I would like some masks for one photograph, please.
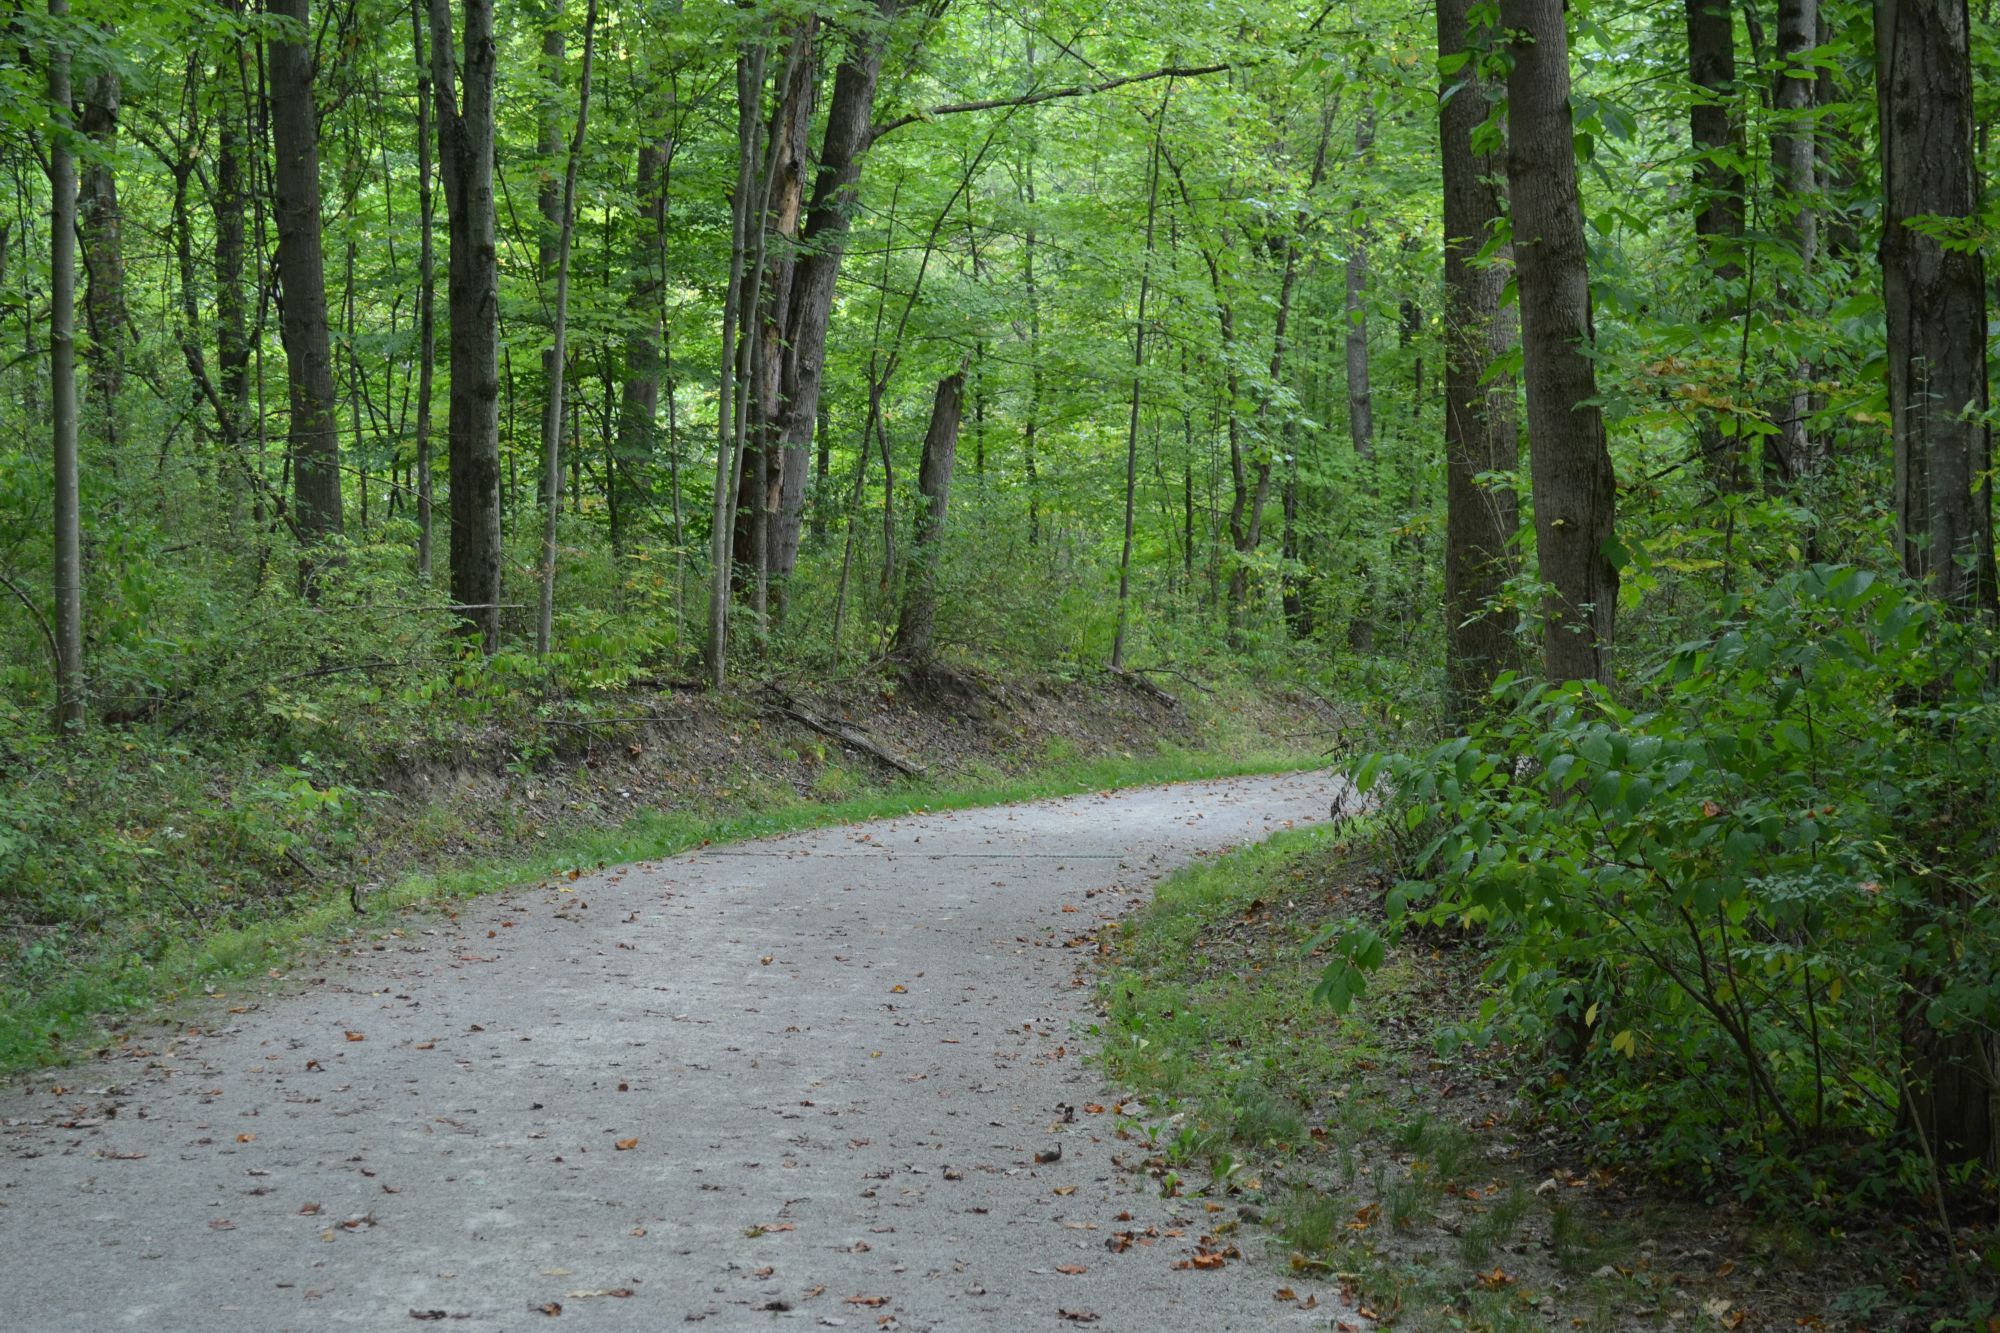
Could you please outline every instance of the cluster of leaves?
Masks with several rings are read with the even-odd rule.
[[[1701,1190],[1855,1203],[1872,1187],[1929,1184],[1924,1152],[1898,1156],[1898,1115],[1921,1075],[1908,1044],[1987,1040],[2000,1026],[2000,985],[1989,963],[2000,934],[1995,852],[2000,830],[2000,696],[1991,685],[1991,632],[1948,621],[1904,584],[1851,567],[1816,565],[1713,606],[1713,633],[1675,647],[1642,681],[1636,708],[1595,685],[1501,685],[1499,710],[1465,734],[1421,753],[1370,758],[1360,780],[1381,786],[1390,821],[1409,839],[1411,876],[1389,895],[1387,933],[1418,923],[1480,932],[1489,951],[1491,994],[1455,1037],[1536,1043],[1555,1056],[1545,1090],[1586,1114],[1604,1151],[1634,1151]],[[1352,921],[1329,932],[1334,949],[1320,997],[1344,1008],[1381,960],[1385,933]]]

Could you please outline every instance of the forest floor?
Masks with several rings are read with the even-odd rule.
[[[1111,1092],[1086,1052],[1097,1016],[1089,977],[1100,939],[1172,869],[1328,815],[1338,778],[1282,776],[1229,779],[848,825],[551,878],[446,911],[399,913],[334,956],[207,1000],[197,1021],[135,1032],[108,1054],[0,1093],[0,1212],[10,1238],[0,1302],[20,1329],[394,1327],[427,1321],[652,1329],[689,1322],[736,1329],[784,1318],[815,1326],[921,1330],[1321,1328],[1351,1318],[1333,1274],[1301,1274],[1275,1302],[1276,1271],[1244,1254],[1239,1215],[1211,1199],[1162,1195],[1117,1127],[1147,1108]]]
[[[1485,988],[1473,943],[1441,932],[1415,932],[1396,947],[1345,1016],[1305,1002],[1326,961],[1304,951],[1321,926],[1354,917],[1379,920],[1387,883],[1365,835],[1324,828],[1281,837],[1168,879],[1154,904],[1106,936],[1100,974],[1107,1070],[1144,1108],[1118,1127],[1139,1150],[1135,1168],[1167,1190],[1213,1201],[1261,1224],[1262,1241],[1300,1280],[1292,1289],[1332,1279],[1355,1308],[1397,1328],[1478,1330],[1718,1328],[1731,1330],[1985,1328],[1951,1318],[1955,1288],[1932,1229],[1898,1209],[1871,1224],[1689,1200],[1638,1170],[1609,1169],[1594,1158],[1582,1126],[1554,1122],[1526,1092],[1527,1079],[1551,1075],[1523,1053],[1487,1047],[1440,1052],[1440,1027],[1473,1017]]]
[[[482,893],[558,872],[669,854],[702,844],[885,815],[1163,781],[1310,767],[1338,745],[1354,717],[1310,690],[1283,684],[1161,676],[1162,687],[1133,675],[1006,676],[968,668],[881,669],[831,681],[762,681],[718,693],[668,684],[508,711],[478,723],[323,720],[286,743],[106,729],[68,763],[0,776],[0,812],[19,814],[20,837],[48,850],[18,873],[0,911],[0,1071],[62,1062],[105,1047],[126,1017],[203,994],[272,968],[367,924],[351,904],[382,910]]]

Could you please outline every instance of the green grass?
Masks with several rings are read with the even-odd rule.
[[[706,844],[736,842],[806,829],[933,811],[1026,801],[1086,791],[1300,769],[1312,761],[1305,753],[1274,749],[1224,753],[1166,748],[1148,755],[1057,762],[1014,777],[982,772],[958,783],[922,780],[824,801],[767,789],[750,792],[751,803],[693,811],[646,811],[614,829],[575,830],[538,843],[530,855],[472,861],[406,877],[367,896],[365,915],[354,914],[344,890],[296,912],[170,945],[155,958],[105,957],[87,960],[32,990],[13,988],[0,996],[0,1074],[59,1064],[101,1047],[117,1017],[159,1010],[273,969],[290,968],[301,955],[386,926],[394,915],[544,880],[570,870],[668,856]],[[851,789],[837,782],[829,796]]]

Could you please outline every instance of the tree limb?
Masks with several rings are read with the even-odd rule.
[[[1054,100],[1091,95],[1134,84],[1175,77],[1196,77],[1226,71],[1233,67],[1229,62],[1201,66],[1170,66],[1139,74],[1127,75],[1091,84],[1082,84],[1041,90],[1013,97],[945,104],[906,114],[876,125],[871,131],[871,143],[904,126],[946,115],[1004,108],[1016,108]]]

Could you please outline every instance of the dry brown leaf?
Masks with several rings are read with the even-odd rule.
[[[637,1136],[616,1140],[614,1146],[616,1151],[628,1151],[636,1148],[639,1140]]]

